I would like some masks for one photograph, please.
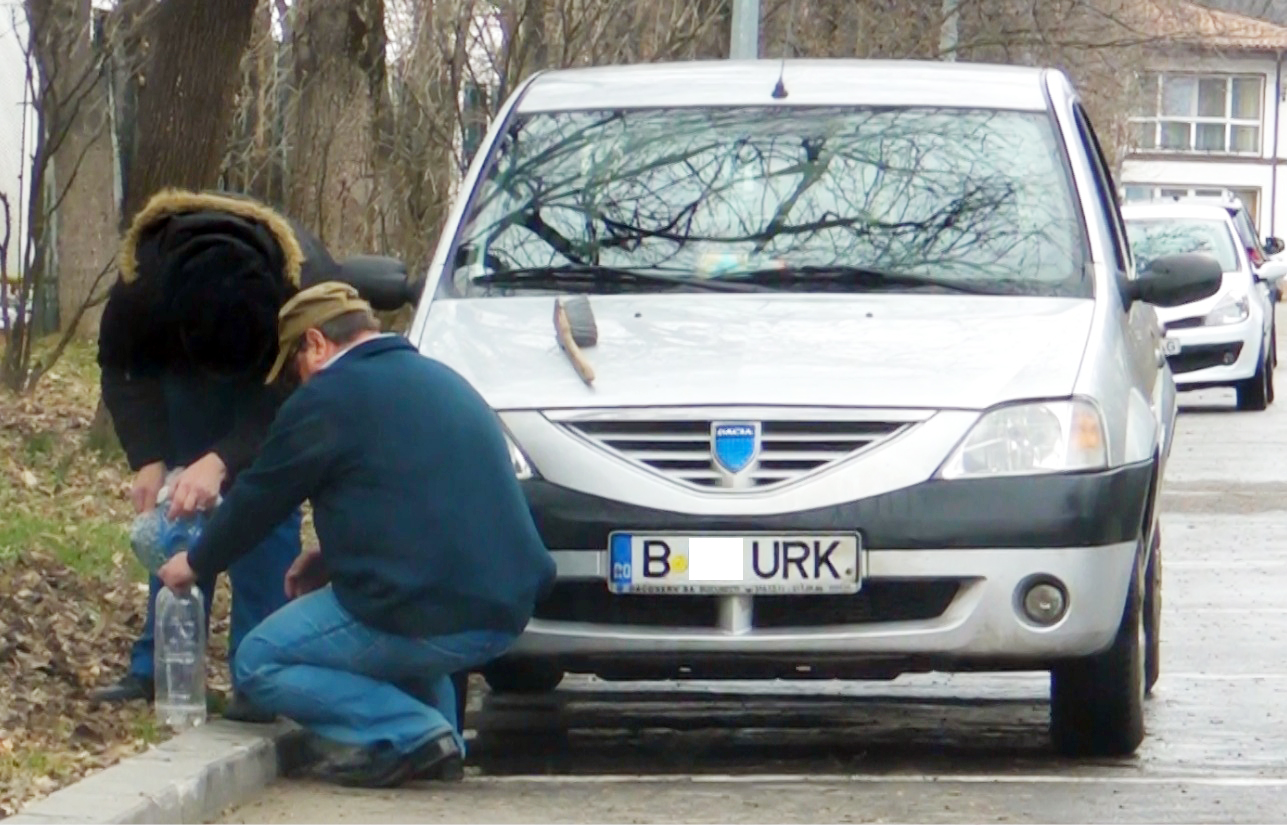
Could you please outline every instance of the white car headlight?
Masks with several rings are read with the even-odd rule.
[[[1084,399],[1065,400],[1008,405],[984,413],[939,472],[940,477],[947,479],[1012,475],[1028,475],[1101,469],[1108,465],[1105,431],[1101,414],[1094,404]]]
[[[1203,326],[1218,326],[1239,323],[1247,319],[1250,311],[1250,302],[1248,296],[1243,296],[1236,298],[1232,296],[1227,296],[1217,304],[1217,306],[1203,318]]]
[[[521,481],[532,479],[536,475],[530,461],[508,433],[505,433],[505,440],[517,479]]]

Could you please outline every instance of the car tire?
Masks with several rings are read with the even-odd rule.
[[[1144,610],[1145,652],[1145,695],[1151,694],[1160,676],[1161,631],[1162,611],[1162,554],[1161,529],[1159,525],[1154,528],[1153,544],[1145,574]]]
[[[1111,647],[1098,654],[1057,664],[1051,670],[1051,735],[1056,751],[1068,757],[1118,757],[1133,754],[1144,738],[1145,653],[1146,649],[1141,576],[1137,565],[1128,594],[1121,624]]]
[[[1248,411],[1263,411],[1268,405],[1271,392],[1271,380],[1268,365],[1267,355],[1261,362],[1256,372],[1251,378],[1238,382],[1235,386],[1237,397],[1237,406],[1239,410]]]
[[[483,671],[483,675],[492,693],[499,695],[528,695],[552,692],[560,685],[564,677],[564,673],[556,667],[539,662],[502,660],[488,665]]]

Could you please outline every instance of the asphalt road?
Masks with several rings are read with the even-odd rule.
[[[1147,708],[1148,739],[1130,760],[1064,761],[1051,754],[1047,736],[1047,677],[1043,674],[904,677],[889,683],[718,683],[629,685],[570,680],[552,697],[525,701],[481,699],[472,713],[471,777],[459,786],[412,785],[395,792],[364,792],[284,780],[224,820],[236,822],[810,822],[825,821],[1004,822],[1287,822],[1287,423],[1287,398],[1263,414],[1234,412],[1231,392],[1182,395],[1183,410],[1163,503],[1164,576],[1163,676]]]

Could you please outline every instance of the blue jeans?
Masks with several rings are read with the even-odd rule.
[[[302,518],[298,512],[281,524],[256,548],[236,561],[228,571],[232,589],[229,643],[229,661],[252,629],[287,603],[284,587],[285,575],[301,550],[300,530]],[[156,595],[163,585],[154,575],[149,581],[149,597],[145,625],[131,652],[130,673],[148,682],[153,679],[153,656]],[[202,580],[197,583],[205,598],[208,635],[209,605],[214,591],[215,580]],[[235,672],[232,680],[237,687]]]
[[[372,747],[386,743],[403,755],[450,731],[463,753],[464,743],[457,729],[455,693],[450,675],[495,660],[515,642],[515,634],[481,630],[430,638],[414,638],[385,633],[363,624],[341,607],[329,586],[292,602],[262,623],[242,642],[234,662],[234,675],[242,691],[258,707],[284,716],[327,739],[349,746]]]

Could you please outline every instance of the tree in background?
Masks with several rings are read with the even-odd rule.
[[[78,278],[62,281],[60,225],[77,217],[77,207],[87,203],[82,175],[92,147],[107,125],[101,97],[104,63],[101,51],[93,45],[89,0],[26,0],[26,75],[31,113],[35,120],[35,138],[29,157],[25,230],[21,237],[9,237],[9,243],[18,245],[20,268],[14,300],[17,311],[4,319],[7,335],[0,377],[11,391],[28,392],[66,347],[82,315],[100,298],[98,288],[109,267],[105,264],[94,274],[77,273]],[[38,336],[58,331],[61,324],[65,333],[50,356],[33,363],[33,341]],[[77,295],[76,301],[60,301],[60,293]],[[78,217],[88,222],[83,208]]]

